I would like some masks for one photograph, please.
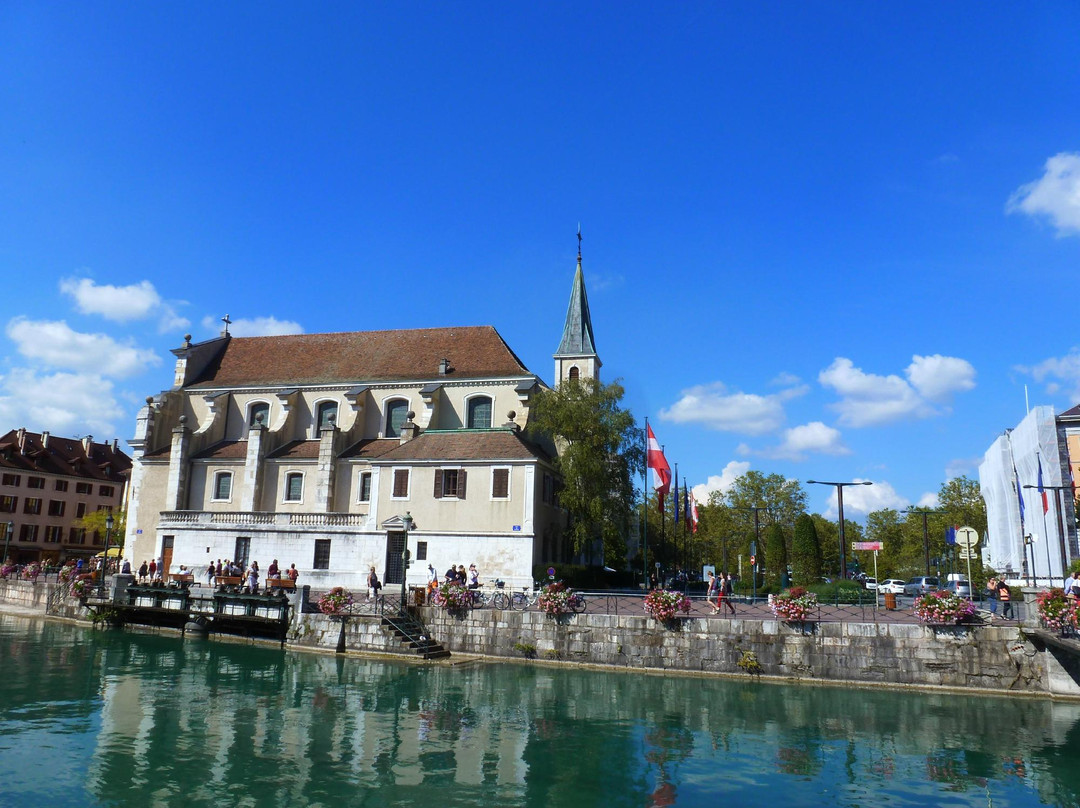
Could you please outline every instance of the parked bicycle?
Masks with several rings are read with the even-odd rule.
[[[512,593],[504,590],[505,582],[499,579],[493,579],[489,582],[493,590],[484,588],[473,590],[472,608],[483,608],[490,606],[495,609],[524,608],[517,605],[519,599],[524,599],[524,595],[520,593]]]

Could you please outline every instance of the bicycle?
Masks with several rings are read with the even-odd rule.
[[[512,608],[513,597],[502,590],[506,583],[499,579],[491,579],[490,584],[495,588],[494,592],[484,589],[479,589],[473,590],[472,608],[483,608],[489,605],[495,609],[505,609]]]
[[[524,611],[537,604],[543,591],[543,586],[535,581],[531,596],[526,587],[520,592],[513,593],[511,607],[517,610]],[[567,606],[573,613],[582,613],[586,611],[587,603],[584,595],[574,591],[567,600]]]

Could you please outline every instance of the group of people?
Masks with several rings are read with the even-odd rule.
[[[1005,580],[991,577],[987,583],[988,597],[990,603],[991,621],[997,614],[997,606],[1000,601],[1002,610],[1001,618],[1005,619],[1012,619],[1013,615],[1013,609],[1011,599],[1011,589]]]
[[[144,559],[138,570],[138,577],[139,583],[145,583],[149,581],[159,581],[163,579],[164,573],[164,563],[162,558],[158,558],[149,560],[149,563]]]
[[[1080,571],[1073,572],[1071,576],[1065,579],[1063,588],[1066,598],[1075,601],[1080,599]]]
[[[470,564],[468,570],[462,565],[455,566],[451,565],[444,574],[443,579],[445,583],[456,583],[471,589],[477,589],[480,587],[478,570],[475,564]],[[433,566],[429,564],[429,582],[435,571]]]
[[[733,616],[736,612],[732,597],[734,592],[732,577],[729,573],[722,573],[718,576],[711,569],[708,573],[708,581],[707,600],[712,607],[713,614],[718,614],[725,606]]]

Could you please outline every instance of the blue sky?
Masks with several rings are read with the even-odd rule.
[[[1068,3],[378,4],[15,2],[0,4],[0,261],[6,292],[0,323],[0,426],[129,438],[139,402],[171,384],[172,349],[190,332],[198,340],[215,335],[226,312],[240,335],[492,324],[532,370],[549,382],[570,290],[579,221],[584,234],[584,266],[604,379],[622,379],[632,412],[650,421],[671,462],[705,496],[748,468],[805,479],[874,480],[845,495],[846,513],[929,502],[943,480],[974,469],[995,436],[1022,419],[1026,399],[1062,410],[1080,402],[1080,338],[1072,336],[1080,250],[1080,88],[1075,40],[1080,8]],[[810,486],[812,508],[829,512],[831,491]]]

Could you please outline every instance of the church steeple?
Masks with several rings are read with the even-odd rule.
[[[581,231],[578,227],[578,246],[577,265],[561,341],[555,356],[555,382],[556,386],[565,379],[576,378],[599,378],[599,369],[602,364],[596,352],[592,325],[582,269],[581,246]]]

